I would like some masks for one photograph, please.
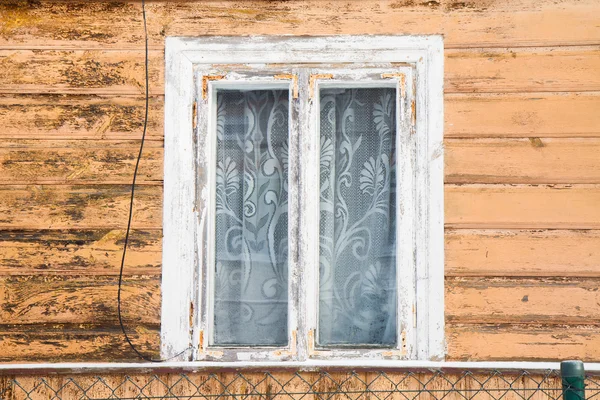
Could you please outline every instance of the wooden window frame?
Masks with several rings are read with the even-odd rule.
[[[333,36],[329,37],[238,37],[166,38],[165,101],[165,130],[161,339],[162,358],[170,358],[189,348],[194,349],[175,358],[181,360],[237,361],[276,360],[307,361],[311,359],[341,360],[359,357],[403,360],[443,360],[445,352],[444,333],[443,152],[443,42],[441,36]],[[211,119],[209,115],[214,89],[230,83],[287,86],[294,97],[311,98],[319,87],[355,80],[363,84],[373,79],[379,82],[395,82],[403,103],[398,111],[413,132],[406,137],[406,148],[413,157],[402,158],[412,168],[402,168],[403,178],[413,181],[408,224],[399,223],[398,254],[399,297],[404,302],[399,309],[399,319],[404,328],[398,335],[398,349],[320,349],[315,346],[316,310],[315,300],[318,287],[309,284],[318,276],[318,248],[312,239],[318,232],[318,198],[311,189],[318,174],[318,134],[314,108],[318,101],[308,101],[305,106],[291,107],[290,158],[300,160],[290,164],[289,180],[300,184],[290,185],[289,203],[290,239],[290,288],[289,345],[285,348],[217,348],[209,345],[210,315],[207,301],[210,297],[210,262],[211,256],[209,227],[215,220],[207,211],[211,209],[214,169],[211,165]],[[316,164],[316,170],[305,167]]]

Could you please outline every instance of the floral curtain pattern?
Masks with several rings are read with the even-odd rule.
[[[287,344],[288,283],[288,190],[287,185],[288,163],[288,128],[289,94],[287,90],[217,91],[217,164],[216,187],[216,267],[214,307],[214,344],[219,345],[252,345],[279,346]]]
[[[322,89],[320,93],[320,266],[318,344],[324,346],[348,345],[393,346],[396,342],[396,178],[395,170],[396,114],[395,88],[366,88],[362,89]]]

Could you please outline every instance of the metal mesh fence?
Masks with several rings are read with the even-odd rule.
[[[561,377],[558,371],[547,371],[543,373],[486,371],[476,372],[465,371],[460,373],[437,371],[410,372],[402,371],[337,372],[333,371],[303,372],[249,372],[192,373],[85,375],[7,376],[0,377],[0,396],[1,400],[26,399],[49,399],[53,400],[72,399],[205,399],[252,400],[256,399],[307,400],[352,400],[469,399],[562,399]],[[589,399],[600,396],[600,376],[587,376],[585,398]]]

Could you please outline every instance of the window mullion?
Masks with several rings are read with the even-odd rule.
[[[316,308],[316,288],[315,283],[318,277],[318,254],[314,252],[315,242],[318,238],[318,160],[319,149],[318,136],[315,134],[313,106],[309,98],[310,94],[309,79],[310,70],[306,68],[299,68],[294,71],[298,78],[298,98],[294,107],[297,112],[297,118],[294,124],[296,137],[290,138],[297,150],[296,157],[292,158],[296,165],[294,184],[296,192],[297,206],[297,213],[292,220],[297,224],[296,256],[294,260],[296,274],[292,275],[291,285],[297,294],[297,355],[299,360],[304,360],[310,357],[310,351],[312,344],[312,336],[311,331],[315,328]]]

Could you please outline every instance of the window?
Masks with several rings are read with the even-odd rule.
[[[444,355],[443,274],[443,177],[442,116],[443,45],[440,37],[369,36],[365,37],[256,37],[168,38],[166,48],[164,226],[161,341],[163,357],[173,356],[192,345],[194,360],[230,361],[374,358],[379,359],[441,359]]]

